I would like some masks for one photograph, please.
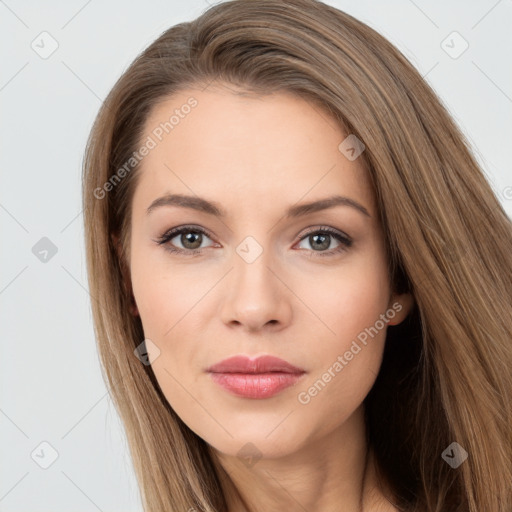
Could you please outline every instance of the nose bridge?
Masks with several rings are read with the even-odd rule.
[[[236,300],[248,302],[254,301],[254,306],[261,300],[268,304],[272,297],[276,297],[276,287],[275,277],[269,269],[277,265],[276,258],[273,253],[273,249],[269,245],[268,238],[261,244],[252,236],[248,236],[237,246],[233,258],[234,271],[233,279],[234,281],[233,290],[239,295]]]
[[[265,237],[265,241],[261,243],[252,236],[248,236],[236,247],[233,256],[233,270],[230,277],[229,291],[222,307],[222,319],[227,324],[235,322],[244,325],[251,330],[256,330],[267,324],[286,324],[290,316],[290,307],[286,292],[286,288],[276,276],[280,266],[277,258],[269,244],[269,237]]]

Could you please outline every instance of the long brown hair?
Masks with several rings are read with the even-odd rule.
[[[83,203],[88,275],[94,325],[104,376],[124,425],[145,511],[153,512],[197,510],[226,511],[218,470],[208,445],[185,425],[168,404],[149,365],[142,364],[133,351],[144,339],[140,317],[131,315],[132,295],[126,270],[129,266],[130,206],[140,166],[125,166],[142,145],[142,129],[151,109],[158,101],[189,87],[207,87],[214,79],[259,94],[284,90],[326,108],[346,134],[354,134],[366,145],[362,158],[372,180],[387,245],[390,278],[396,292],[411,291],[416,308],[401,325],[388,328],[384,358],[378,378],[365,401],[368,441],[375,453],[377,469],[393,491],[392,501],[404,512],[511,512],[512,504],[512,225],[472,154],[470,145],[427,83],[401,53],[381,35],[348,14],[314,0],[237,0],[214,5],[194,21],[170,27],[141,53],[119,79],[101,107],[88,140],[83,169]],[[467,459],[455,469],[441,455],[455,442],[467,452]],[[121,237],[120,253],[112,235]]]

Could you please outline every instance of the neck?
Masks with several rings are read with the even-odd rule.
[[[361,407],[340,427],[321,436],[301,447],[293,453],[277,457],[271,457],[271,450],[252,466],[248,468],[240,458],[215,452],[214,457],[229,512],[252,512],[262,510],[273,512],[285,510],[308,510],[308,512],[357,512],[377,510],[384,512],[397,510],[390,507],[379,488],[376,476],[373,454],[366,444],[364,421],[364,409]]]

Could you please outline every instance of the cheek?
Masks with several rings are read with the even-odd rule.
[[[166,265],[147,265],[143,263],[146,259],[135,256],[132,261],[132,287],[143,329],[145,339],[151,340],[157,348],[154,353],[159,355],[152,360],[152,367],[159,384],[171,403],[189,400],[190,397],[182,394],[178,381],[184,383],[197,375],[196,368],[207,356],[208,347],[200,344],[204,336],[202,329],[205,319],[205,313],[203,307],[206,301],[201,301],[213,283],[191,283],[186,274],[175,269],[170,270]]]
[[[356,279],[352,287],[346,282],[341,291],[330,298],[329,306],[332,317],[332,328],[335,333],[338,340],[342,341],[340,349],[349,341],[357,337],[361,332],[375,324],[382,314],[384,314],[387,308],[388,290],[385,282],[381,281],[358,283]]]
[[[368,293],[359,292],[339,299],[337,303],[338,309],[332,312],[332,321],[328,324],[333,332],[326,335],[317,337],[315,344],[320,350],[315,352],[316,367],[318,372],[314,377],[319,378],[329,386],[334,393],[338,390],[344,400],[364,394],[371,386],[379,371],[385,342],[387,323],[381,319],[386,311],[386,302],[380,293],[371,293],[368,289]]]
[[[314,343],[315,351],[311,353],[311,363],[315,370],[299,391],[299,401],[311,414],[315,410],[321,416],[331,409],[331,416],[325,425],[326,429],[345,419],[358,407],[374,383],[380,368],[386,335],[387,322],[381,318],[386,315],[390,290],[386,267],[378,258],[378,252],[375,257],[368,260],[365,265],[354,266],[345,272],[339,272],[330,279],[328,284],[314,288],[314,293],[310,291],[305,300],[318,314],[324,325],[318,328]]]
[[[305,303],[309,305],[323,324],[320,331],[322,339],[328,341],[329,345],[337,345],[341,349],[362,331],[374,324],[387,309],[390,290],[386,267],[379,257],[379,253],[375,252],[373,256],[364,261],[358,261],[353,265],[349,265],[319,277],[314,286],[309,283],[307,288],[303,287],[301,293]]]
[[[162,340],[169,331],[186,313],[191,306],[195,295],[194,291],[195,287],[186,282],[180,269],[171,269],[162,258],[161,251],[145,247],[142,242],[132,245],[131,260],[131,275],[132,289],[146,337],[151,339]],[[143,236],[139,235],[140,240]],[[136,238],[135,234],[132,239]]]
[[[132,264],[132,287],[135,300],[144,330],[144,333],[147,338],[155,338],[161,336],[162,328],[162,322],[170,305],[172,298],[165,293],[163,288],[160,284],[156,282],[155,277],[150,269],[138,266],[135,260]]]
[[[174,281],[171,285],[169,276],[163,274],[157,266],[149,264],[135,253],[132,255],[131,272],[132,290],[143,327],[145,337],[157,342],[161,341],[167,331],[178,321],[180,312],[183,308],[183,297],[176,291],[180,288]]]

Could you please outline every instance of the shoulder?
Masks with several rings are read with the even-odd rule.
[[[403,512],[387,498],[380,489],[374,488],[366,497],[363,504],[363,512]]]
[[[393,494],[390,488],[386,483],[377,477],[374,464],[374,457],[372,452],[370,452],[368,475],[368,481],[364,483],[367,490],[363,505],[363,512],[403,512],[392,502],[394,501],[392,497]]]
[[[392,503],[382,495],[378,495],[380,496],[375,496],[365,504],[363,508],[363,512],[401,512],[399,508],[398,508]]]

